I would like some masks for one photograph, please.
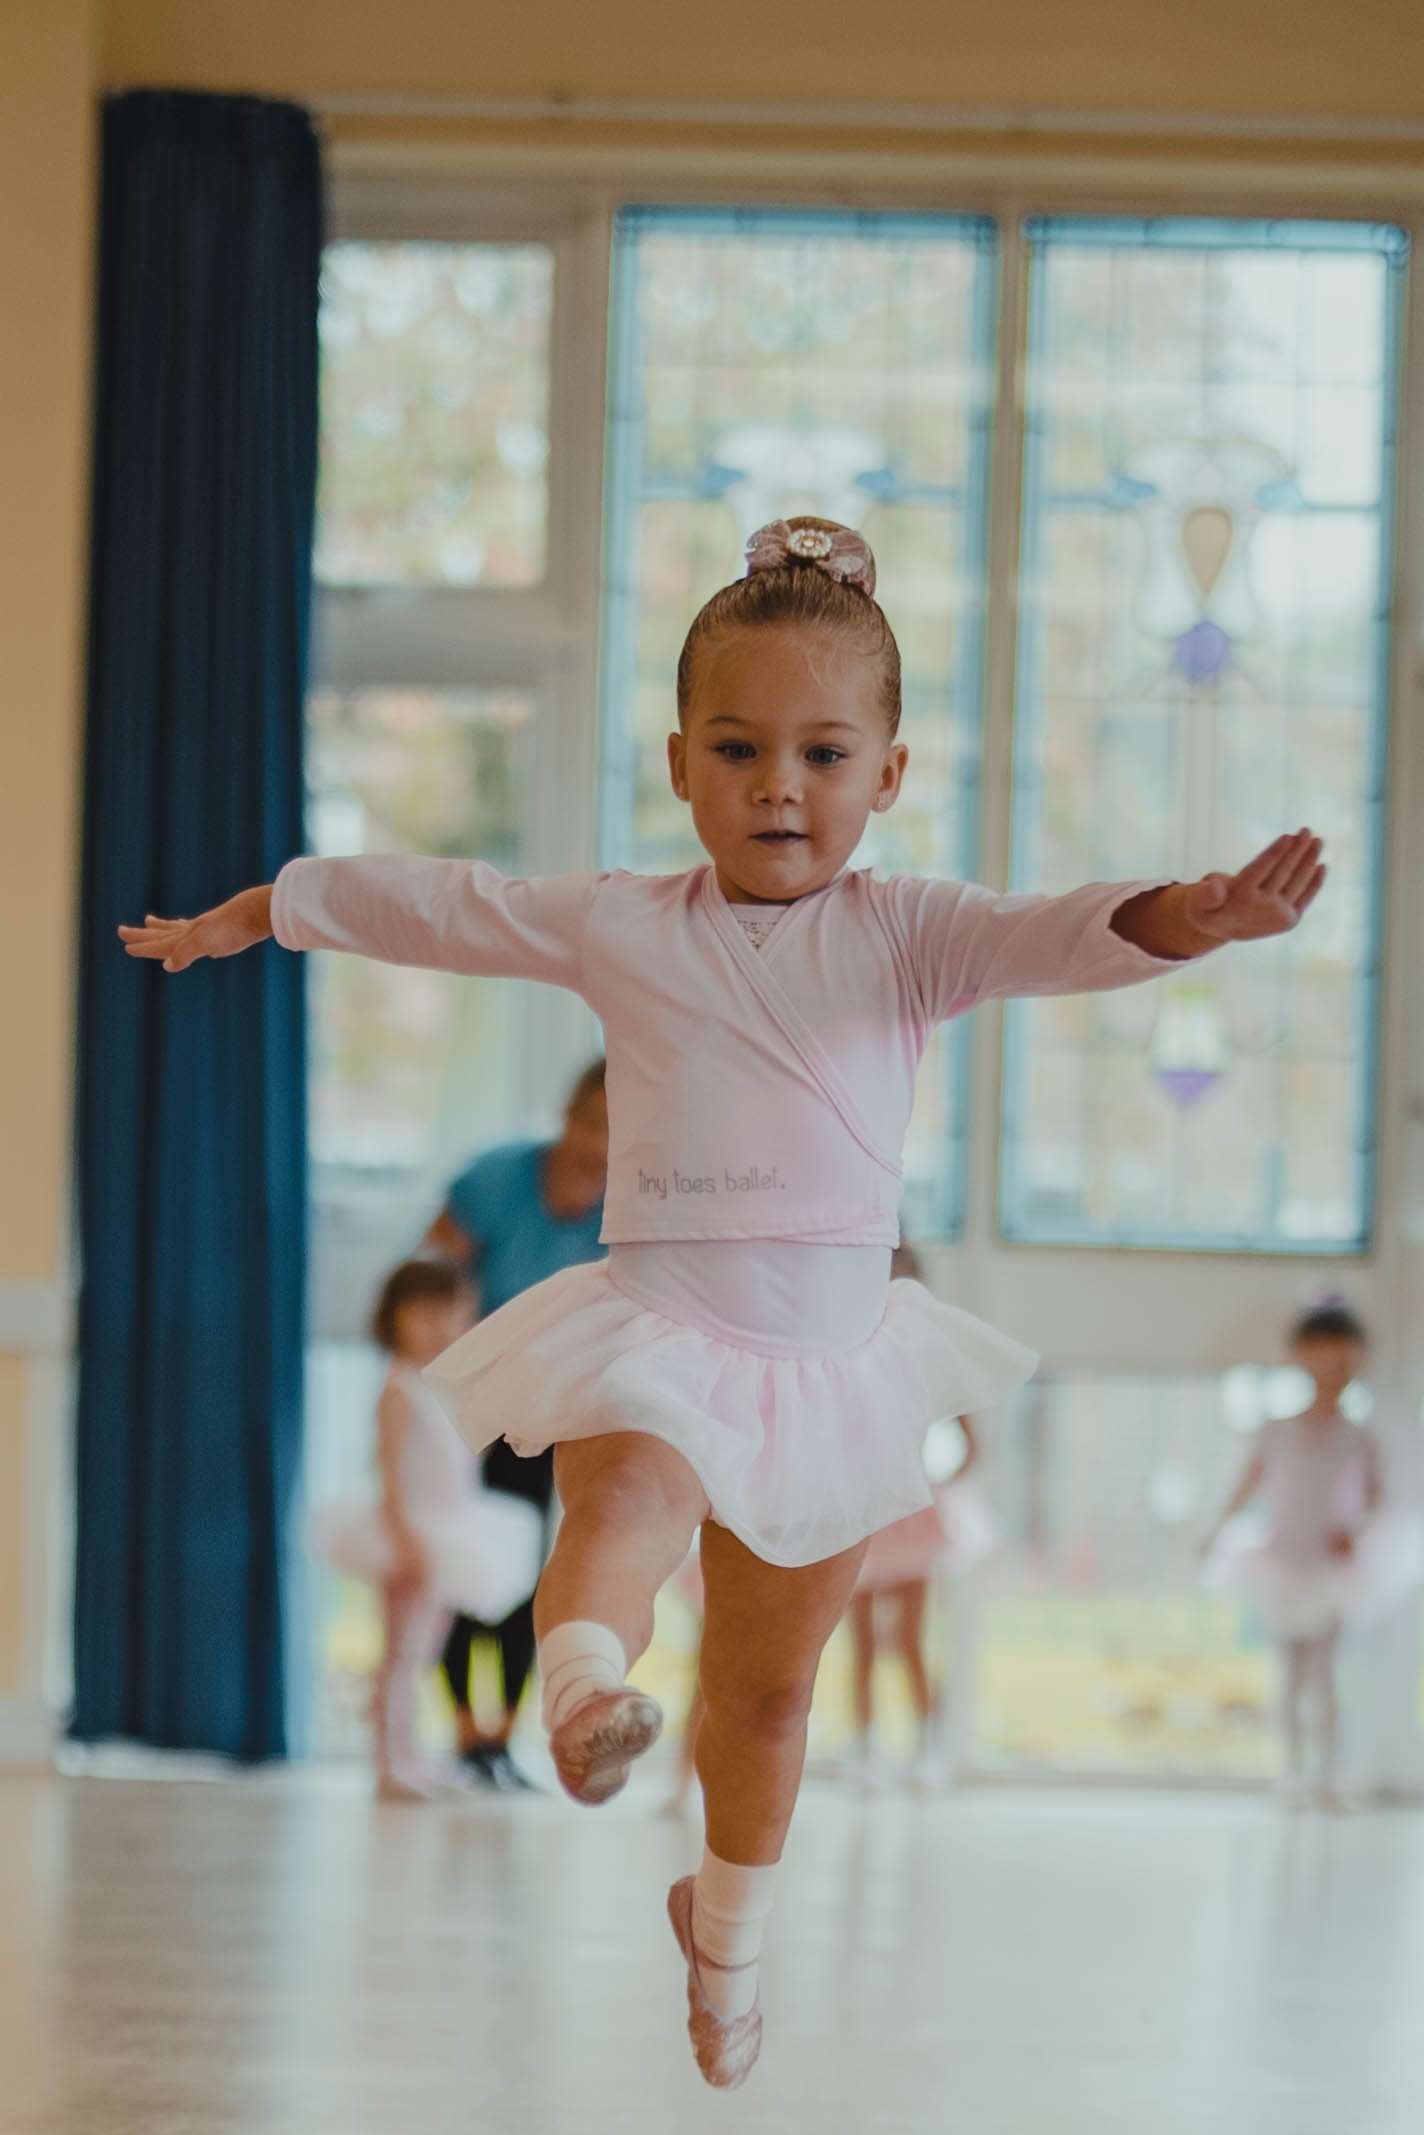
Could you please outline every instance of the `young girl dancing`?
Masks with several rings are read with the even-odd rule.
[[[891,1611],[893,1648],[906,1671],[918,1734],[912,1773],[916,1785],[931,1785],[937,1775],[932,1738],[938,1703],[926,1651],[926,1623],[932,1578],[937,1565],[944,1563],[953,1576],[963,1576],[995,1548],[997,1536],[991,1512],[969,1477],[980,1456],[977,1434],[969,1417],[957,1418],[964,1442],[964,1458],[950,1480],[933,1488],[934,1503],[880,1531],[870,1539],[847,1613],[851,1642],[853,1699],[856,1740],[851,1772],[863,1788],[871,1783],[873,1764],[874,1678],[878,1643],[876,1618],[879,1608]],[[892,1276],[919,1280],[920,1266],[913,1248],[903,1241],[892,1259]]]
[[[533,1507],[480,1487],[474,1457],[419,1374],[452,1342],[467,1317],[461,1276],[449,1263],[416,1259],[399,1265],[386,1280],[373,1313],[371,1333],[390,1361],[376,1408],[379,1497],[319,1507],[307,1537],[314,1552],[347,1575],[372,1582],[382,1595],[384,1647],[372,1686],[371,1719],[378,1792],[384,1801],[429,1799],[441,1783],[418,1753],[416,1707],[420,1675],[435,1657],[454,1609],[487,1609],[502,1617],[532,1590],[538,1571],[543,1527]]]
[[[1311,1791],[1307,1767],[1306,1706],[1313,1701],[1317,1716],[1314,1798],[1321,1808],[1337,1805],[1338,1706],[1334,1659],[1341,1630],[1373,1624],[1395,1609],[1424,1575],[1424,1532],[1417,1517],[1400,1509],[1385,1509],[1380,1449],[1373,1433],[1346,1420],[1340,1399],[1367,1362],[1367,1337],[1362,1323],[1342,1300],[1329,1299],[1303,1313],[1288,1338],[1291,1360],[1312,1379],[1315,1397],[1302,1413],[1264,1426],[1236,1488],[1203,1546],[1207,1585],[1252,1604],[1278,1639],[1282,1658],[1282,1709],[1286,1756],[1284,1788],[1289,1801],[1304,1801]],[[1253,1500],[1264,1519],[1252,1517]]]
[[[1048,898],[848,867],[870,815],[892,807],[904,776],[898,647],[874,592],[871,551],[854,530],[801,518],[764,527],[747,546],[747,575],[716,593],[694,619],[679,661],[669,772],[711,862],[674,877],[608,873],[505,880],[489,864],[399,856],[300,861],[200,918],[121,929],[130,952],[176,971],[264,940],[574,988],[604,1022],[611,1140],[604,1232],[609,1259],[560,1272],[476,1325],[428,1374],[475,1445],[502,1433],[521,1452],[554,1443],[564,1521],[535,1598],[545,1718],[563,1785],[583,1802],[607,1800],[658,1733],[660,1713],[624,1676],[651,1636],[653,1596],[681,1562],[699,1522],[706,1600],[697,1763],[707,1809],[703,1865],[671,1890],[668,1911],[688,1969],[689,2031],[702,2075],[718,2086],[741,2082],[760,2049],[756,1958],[802,1769],[807,1712],[821,1649],[849,1601],[868,1534],[930,1503],[920,1444],[930,1420],[994,1405],[1028,1377],[1036,1360],[1016,1343],[890,1273],[905,1135],[921,1053],[932,1027],[988,998],[1120,987],[1229,942],[1294,927],[1323,880],[1319,842],[1306,831],[1278,839],[1233,878],[1103,885]]]

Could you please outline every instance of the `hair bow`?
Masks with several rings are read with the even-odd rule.
[[[745,552],[747,575],[796,563],[809,563],[836,580],[872,597],[875,589],[875,566],[872,552],[863,537],[853,529],[839,525],[833,530],[807,526],[793,527],[785,520],[773,521],[757,530],[748,540]]]

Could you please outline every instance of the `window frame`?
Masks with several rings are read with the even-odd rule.
[[[1004,1015],[996,1212],[1000,1238],[1007,1243],[1075,1249],[1092,1246],[1135,1252],[1228,1252],[1250,1258],[1283,1257],[1304,1262],[1363,1258],[1373,1241],[1379,1184],[1381,995],[1388,835],[1387,802],[1393,721],[1392,650],[1396,618],[1393,599],[1398,540],[1398,464],[1392,447],[1399,434],[1403,377],[1397,371],[1383,380],[1381,415],[1380,553],[1375,583],[1369,654],[1370,783],[1380,800],[1373,812],[1370,864],[1363,881],[1368,959],[1356,972],[1356,999],[1363,1002],[1367,1028],[1354,1067],[1353,1092],[1362,1133],[1354,1157],[1361,1223],[1355,1240],[1338,1244],[1320,1239],[1243,1241],[1123,1234],[1111,1237],[1085,1229],[1078,1237],[1065,1221],[1052,1236],[1014,1227],[1013,1195],[1021,1190],[1021,1152],[1005,1131],[1005,1119],[1022,1101],[1029,1045],[1023,1009],[1007,1006]],[[1169,220],[1177,227],[1157,241],[1164,256],[1174,249],[1194,255],[1209,248],[1225,223],[1239,226],[1238,250],[1268,254],[1275,245],[1308,252],[1313,228],[1318,251],[1347,253],[1353,248],[1331,241],[1324,232],[1343,222],[1380,238],[1393,230],[1403,236],[1402,247],[1359,245],[1360,257],[1372,251],[1388,269],[1391,251],[1403,255],[1402,271],[1383,283],[1383,324],[1387,349],[1403,350],[1413,235],[1407,226],[1323,215],[1308,218],[1084,216],[1058,213],[1025,218],[1018,233],[1030,260],[1038,243],[1044,260],[1051,258],[1053,230],[1068,244],[1110,246],[1113,225],[1126,242],[1152,231],[1154,220]],[[1043,353],[1044,318],[1028,321],[1025,345],[1024,472],[1020,508],[1027,502],[1031,470],[1045,452],[1044,437],[1029,438],[1027,383]],[[1033,676],[1016,664],[1013,813],[1018,787],[1018,738],[1024,729],[1040,734],[1042,714]],[[1036,525],[1021,534],[1021,572],[1026,578],[1044,530]],[[1014,854],[1008,886],[1015,891],[1036,887],[1019,854]]]
[[[1374,1228],[1361,1252],[1301,1258],[1295,1253],[1024,1242],[1002,1237],[997,1214],[1005,1035],[997,1006],[978,1011],[968,1037],[968,1146],[962,1235],[924,1243],[932,1285],[1039,1349],[1049,1370],[1187,1371],[1275,1361],[1281,1329],[1309,1289],[1343,1288],[1378,1330],[1374,1377],[1381,1426],[1410,1458],[1424,1384],[1424,1315],[1408,1308],[1424,1291],[1424,992],[1411,978],[1424,946],[1424,812],[1424,643],[1424,183],[1417,174],[1311,166],[1230,167],[1214,156],[1149,163],[1048,155],[1016,165],[941,147],[858,161],[853,151],[765,151],[735,140],[729,148],[598,148],[571,142],[534,150],[489,146],[451,152],[433,176],[430,154],[338,146],[332,160],[333,237],[506,237],[554,243],[549,570],[544,588],[522,593],[459,592],[480,613],[476,665],[449,615],[427,636],[371,614],[372,595],[318,592],[322,681],[524,681],[539,691],[546,752],[527,845],[533,870],[595,864],[601,762],[598,723],[607,351],[614,212],[623,205],[894,208],[994,216],[999,225],[998,329],[991,431],[978,864],[984,881],[1008,885],[1027,355],[1027,223],[1036,216],[1149,214],[1339,219],[1398,224],[1410,237],[1398,384],[1385,804],[1378,884],[1384,912],[1376,1035]],[[1418,1629],[1399,1624],[1378,1661],[1381,1709],[1394,1711],[1397,1758],[1424,1772],[1417,1722]],[[531,1006],[525,1042],[532,1102],[548,1106],[587,1042],[587,1017],[556,1014]]]

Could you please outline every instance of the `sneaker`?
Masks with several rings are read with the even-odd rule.
[[[522,1770],[515,1762],[507,1745],[499,1744],[490,1749],[487,1756],[487,1765],[495,1786],[505,1791],[542,1791]]]
[[[492,1760],[500,1746],[487,1742],[478,1742],[458,1752],[458,1763],[480,1786],[497,1787],[501,1784],[492,1767]]]

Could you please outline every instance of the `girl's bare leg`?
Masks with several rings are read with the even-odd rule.
[[[652,1637],[654,1596],[685,1558],[694,1531],[709,1509],[700,1481],[684,1457],[658,1439],[638,1432],[619,1432],[559,1443],[555,1453],[555,1482],[564,1511],[558,1534],[535,1595],[536,1636],[542,1641],[558,1624],[589,1620],[606,1626],[618,1636],[630,1664],[645,1651]]]
[[[689,2030],[698,2064],[707,2080],[722,2086],[742,2081],[760,2049],[757,1966],[778,1861],[792,1814],[804,1763],[808,1712],[822,1648],[845,1611],[864,1557],[865,1543],[811,1567],[782,1570],[761,1560],[710,1518],[702,1525],[701,1552],[706,1597],[700,1675],[705,1710],[695,1749],[706,1809],[706,1847],[697,1875],[677,1883],[669,1895],[669,1911],[680,1946],[689,1960]]]
[[[695,1683],[678,1748],[673,1784],[664,1806],[666,1815],[679,1815],[683,1813],[696,1773],[696,1744],[702,1721],[704,1708],[700,1685]]]
[[[875,1595],[869,1592],[859,1592],[852,1595],[847,1617],[852,1642],[852,1680],[854,1721],[858,1748],[863,1752],[868,1749],[873,1723],[873,1682],[876,1644],[875,1627]]]
[[[793,1811],[804,1761],[808,1717],[820,1655],[849,1601],[865,1553],[865,1543],[814,1565],[792,1570],[768,1565],[709,1517],[702,1526],[701,1557],[707,1594],[700,1672],[705,1711],[696,1746],[696,1761],[705,1796],[708,1846],[723,1862],[757,1866],[778,1861]]]
[[[633,1762],[657,1740],[663,1717],[655,1700],[627,1685],[628,1670],[652,1640],[655,1594],[685,1558],[695,1528],[709,1508],[691,1464],[671,1448],[645,1433],[619,1432],[561,1444],[556,1448],[555,1481],[565,1508],[555,1546],[535,1594],[535,1622],[543,1719],[561,1785],[576,1801],[595,1807],[623,1789]]]
[[[425,1588],[408,1585],[384,1588],[385,1646],[372,1686],[371,1715],[375,1761],[379,1786],[385,1795],[415,1797],[424,1790],[416,1733],[416,1704],[421,1671],[433,1657],[449,1615]]]
[[[924,1632],[929,1581],[920,1579],[901,1584],[894,1592],[895,1622],[895,1644],[908,1676],[913,1704],[922,1733],[928,1730],[933,1711],[934,1701],[925,1653]]]

